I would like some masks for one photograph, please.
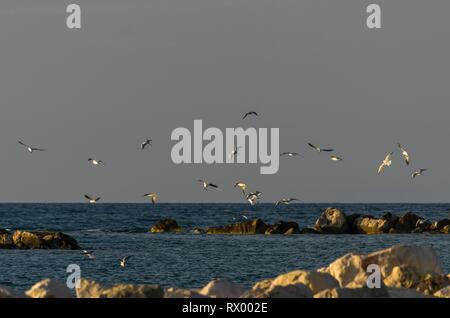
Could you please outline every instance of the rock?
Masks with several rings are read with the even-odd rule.
[[[447,225],[443,227],[440,231],[442,233],[446,234],[450,234],[450,225]]]
[[[354,225],[356,233],[363,234],[376,234],[389,233],[393,225],[389,220],[385,219],[379,219],[367,217],[360,217],[355,220]]]
[[[314,298],[388,298],[389,296],[388,292],[386,288],[334,288],[332,289],[327,289],[319,293],[314,295]]]
[[[315,294],[323,290],[328,289],[339,287],[338,281],[333,277],[327,273],[323,273],[315,271],[296,270],[295,271],[280,275],[273,280],[271,284],[272,287],[277,285],[284,286],[299,284],[300,283],[306,286]]]
[[[296,284],[294,285],[289,285],[285,286],[277,285],[273,286],[262,295],[262,298],[312,298],[313,294],[309,288],[302,284]]]
[[[359,218],[363,216],[359,214],[352,214],[347,216],[346,215],[347,223],[349,228],[349,232],[353,234],[353,233],[357,233],[357,231],[355,221]]]
[[[361,288],[366,286],[368,275],[365,270],[366,266],[363,260],[363,256],[355,254],[350,253],[343,256],[337,259],[329,265],[326,269],[320,270],[328,273],[336,279],[341,287],[356,288]]]
[[[436,293],[438,291],[450,285],[450,279],[445,275],[429,274],[423,275],[420,279],[419,283],[415,287],[417,291],[427,295],[432,295]]]
[[[430,231],[432,226],[432,223],[426,220],[420,219],[417,221],[416,228],[411,232],[414,233],[422,233]]]
[[[164,290],[158,285],[143,285],[121,284],[116,285],[110,288],[106,288],[94,281],[87,280],[82,278],[80,282],[80,287],[76,290],[78,298],[164,298]]]
[[[250,220],[245,222],[233,224],[223,227],[214,227],[206,229],[206,234],[264,234],[268,228],[268,227],[262,220],[258,218],[259,219]]]
[[[165,290],[164,298],[208,298],[208,297],[201,294],[198,291],[187,289],[173,288],[169,288]]]
[[[442,232],[442,231],[446,226],[450,226],[450,219],[442,219],[444,220],[436,221],[431,225],[431,230],[436,230],[434,231]]]
[[[340,210],[335,208],[327,208],[320,216],[315,223],[315,229],[320,232],[326,234],[340,234],[349,233],[349,227],[346,218],[345,214]]]
[[[4,249],[11,248],[13,247],[13,243],[11,234],[9,231],[2,229],[0,229],[0,249]]]
[[[35,284],[31,289],[26,292],[26,295],[32,298],[72,298],[73,296],[71,290],[64,284],[52,279],[46,279],[42,281]]]
[[[422,218],[411,212],[407,212],[399,217],[397,222],[396,222],[394,227],[391,232],[396,233],[411,233],[416,227],[416,225]]]
[[[215,298],[239,298],[245,291],[243,287],[230,281],[231,280],[219,278],[211,281],[205,286],[201,289],[199,291],[200,294],[208,297]]]
[[[430,298],[430,296],[425,295],[421,293],[420,293],[414,289],[402,288],[388,288],[388,293],[390,298]]]
[[[158,221],[152,228],[151,226],[150,232],[154,233],[173,232],[178,232],[182,231],[182,230],[178,225],[176,221],[172,219],[166,219]]]
[[[321,234],[320,232],[312,228],[303,228],[301,229],[299,234]]]
[[[245,292],[241,297],[244,298],[263,298],[266,291],[270,289],[272,283],[272,279],[266,279],[256,283],[250,290]]]
[[[194,228],[191,232],[194,234],[204,234],[207,232],[203,229],[199,228]]]
[[[0,286],[0,299],[3,298],[22,298],[26,296],[8,287],[2,286]]]
[[[434,293],[435,298],[436,297],[443,298],[450,298],[450,285],[441,289]]]
[[[299,234],[300,232],[298,224],[295,222],[290,222],[292,221],[286,222],[281,220],[276,223],[272,225],[270,225],[268,229],[265,232],[265,234]]]
[[[60,232],[33,232],[17,230],[12,236],[12,248],[25,249],[67,249],[74,250],[80,248],[76,240],[71,237],[70,236]]]

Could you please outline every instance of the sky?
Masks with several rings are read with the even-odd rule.
[[[450,135],[449,114],[450,43],[448,39],[450,2],[446,0],[379,0],[367,1],[345,0],[147,0],[74,0],[81,8],[82,30],[69,30],[66,26],[66,7],[70,2],[51,0],[3,0],[0,4],[0,202],[81,202],[85,193],[101,196],[103,202],[147,202],[140,196],[148,192],[158,192],[161,202],[242,202],[242,194],[231,185],[238,180],[247,182],[250,189],[263,192],[262,201],[270,202],[286,197],[296,197],[305,202],[448,202],[450,176],[448,139]],[[175,165],[171,159],[171,132],[178,127],[193,129],[194,119],[202,119],[204,127],[232,128],[247,127],[280,128],[280,151],[294,151],[303,154],[304,158],[282,159],[277,175],[260,175],[260,164],[223,165],[189,164]],[[381,7],[381,29],[369,30],[366,26],[366,5],[377,2]],[[308,148],[307,142],[333,147],[344,160],[336,163]],[[392,165],[379,176],[375,171],[389,151],[395,151]],[[219,185],[223,191],[203,191],[196,179],[205,179]],[[411,155],[411,165],[406,167],[395,145],[400,141]],[[30,155],[17,143],[18,139],[48,151]],[[103,160],[105,167],[93,168],[86,160],[91,157]],[[422,177],[412,180],[411,173],[420,168],[430,169]],[[147,138],[153,139],[153,146],[141,152],[140,143]],[[257,111],[261,116],[241,121],[246,111]]]

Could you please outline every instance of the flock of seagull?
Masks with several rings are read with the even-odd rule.
[[[238,181],[234,183],[234,187],[241,191],[246,201],[252,205],[258,204],[263,192],[257,191],[248,191],[248,185],[244,182]],[[337,162],[344,160],[342,157],[335,154],[332,154],[335,150],[331,148],[323,148],[309,142],[307,145],[313,150],[319,153],[330,153],[330,160]],[[391,167],[394,151],[390,151],[378,167],[378,174],[381,174],[386,168]],[[210,189],[221,191],[218,185],[202,179],[197,180],[201,185],[202,189],[206,191]],[[28,145],[20,140],[17,142],[26,149],[31,155],[35,152],[41,152],[46,151],[45,149]],[[405,162],[408,167],[410,164],[410,155],[400,143],[396,143]],[[293,202],[301,200],[294,198],[284,198],[275,202],[275,206],[284,205],[288,205]],[[154,191],[143,195],[142,197],[149,198],[153,204],[157,204],[158,196]],[[297,152],[282,152],[279,157],[304,157],[303,155]],[[88,203],[95,204],[102,198],[86,194],[84,196]],[[87,161],[94,166],[100,166],[105,165],[103,161],[98,159],[90,158]],[[152,146],[152,139],[145,139],[141,144],[140,148],[143,150]],[[412,178],[415,178],[422,175],[428,169],[420,169],[415,171],[411,174]],[[120,267],[124,268],[131,256],[127,256],[118,260]],[[229,153],[229,158],[232,159],[237,155],[241,147],[236,147]],[[250,116],[259,117],[258,113],[254,111],[251,111],[244,114],[242,118],[243,120]],[[91,259],[95,259],[93,251],[85,250],[81,253]],[[242,215],[241,218],[247,220],[246,216]]]

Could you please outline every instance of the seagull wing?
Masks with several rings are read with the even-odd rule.
[[[309,146],[317,151],[321,150],[320,149],[311,143],[308,143]]]
[[[333,149],[330,148],[326,149],[321,149],[322,152],[332,152],[335,150]]]
[[[93,198],[86,194],[85,193],[84,197],[89,200],[93,200]]]
[[[30,147],[21,141],[19,140],[18,140],[18,143],[21,145],[25,147]]]

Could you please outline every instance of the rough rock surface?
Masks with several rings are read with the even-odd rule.
[[[300,232],[299,225],[295,222],[290,221],[286,222],[281,220],[270,226],[269,227],[265,232],[265,234],[300,234]]]
[[[388,233],[392,229],[394,225],[390,219],[386,218],[380,218],[380,219],[369,217],[359,217],[353,222],[356,233],[361,234],[379,234]]]
[[[419,220],[422,220],[422,218],[413,213],[409,212],[407,212],[399,217],[392,231],[390,232],[397,233],[410,233],[414,231]]]
[[[321,292],[314,295],[314,298],[389,298],[389,294],[386,288],[371,288],[373,289],[367,288],[334,288],[332,289],[327,289]]]
[[[257,219],[251,220],[245,222],[233,224],[222,227],[215,227],[207,228],[206,231],[207,234],[264,234],[268,228],[268,225],[264,223],[261,219]]]
[[[205,286],[197,292],[202,295],[213,298],[237,298],[241,296],[245,291],[243,287],[230,281],[231,280],[219,278],[211,281]]]
[[[448,285],[448,286],[441,289],[434,293],[435,298],[436,297],[443,298],[450,298],[450,285]]]
[[[315,294],[323,290],[328,289],[339,287],[338,281],[333,277],[327,273],[323,273],[315,271],[309,271],[297,270],[284,274],[280,275],[272,280],[271,286],[275,286],[278,285],[282,286],[293,285],[300,283],[306,286]]]
[[[151,227],[150,232],[154,233],[173,232],[179,232],[182,230],[174,219],[165,219],[159,221],[153,226]]]
[[[110,288],[106,288],[94,281],[82,279],[80,283],[80,287],[76,290],[78,298],[164,298],[164,290],[158,285],[143,285],[121,284],[116,285]]]
[[[55,280],[51,279],[46,279],[42,281],[35,284],[31,289],[26,292],[26,295],[32,298],[72,298],[73,296],[71,290],[65,285]]]
[[[197,291],[189,289],[173,288],[170,288],[166,289],[164,294],[164,298],[209,298],[206,296],[201,294]]]
[[[78,249],[80,248],[75,239],[61,232],[35,232],[18,230],[12,233],[5,230],[0,230],[0,248],[30,249]]]
[[[315,229],[320,232],[326,234],[340,234],[349,233],[349,226],[347,222],[346,216],[341,210],[334,208],[327,208],[320,216],[315,223]]]

